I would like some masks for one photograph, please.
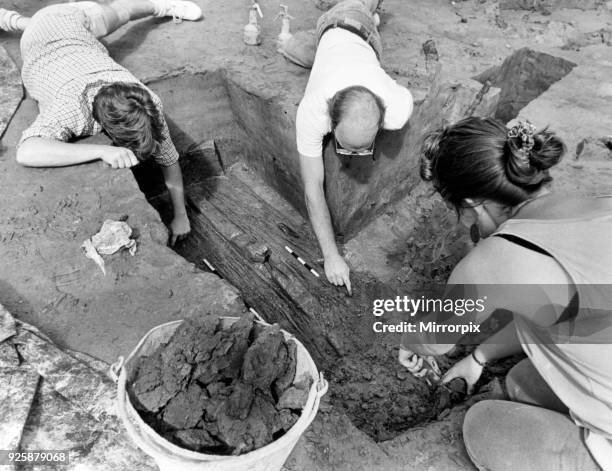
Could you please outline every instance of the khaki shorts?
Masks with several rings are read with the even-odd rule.
[[[36,25],[36,19],[45,16],[59,13],[64,14],[74,11],[74,15],[82,20],[84,26],[97,38],[103,37],[107,35],[109,30],[106,21],[107,16],[106,11],[106,7],[96,2],[90,1],[79,1],[79,2],[60,4],[48,6],[36,12],[32,18],[31,26]]]

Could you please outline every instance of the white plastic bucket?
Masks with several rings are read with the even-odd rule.
[[[299,419],[281,438],[261,448],[239,456],[208,455],[182,448],[165,439],[144,422],[132,405],[126,390],[126,383],[132,379],[135,373],[134,364],[139,357],[151,354],[160,344],[168,341],[176,329],[184,321],[180,320],[171,322],[155,327],[144,336],[125,362],[121,359],[110,369],[117,382],[118,414],[121,418],[129,436],[143,451],[154,459],[161,471],[279,471],[299,439],[316,415],[321,398],[327,391],[328,385],[304,346],[288,332],[282,331],[286,340],[290,339],[297,343],[296,364],[296,378],[308,372],[313,381],[306,404]],[[234,317],[221,317],[222,328],[226,328],[240,318]]]

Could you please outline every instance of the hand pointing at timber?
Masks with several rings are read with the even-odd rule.
[[[345,286],[349,295],[352,295],[352,292],[350,280],[350,270],[348,265],[344,259],[340,254],[337,254],[332,256],[327,257],[324,262],[325,273],[329,282],[337,286]]]

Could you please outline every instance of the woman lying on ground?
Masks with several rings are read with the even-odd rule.
[[[528,358],[517,364],[505,378],[510,401],[487,400],[477,403],[467,413],[463,427],[465,445],[472,460],[480,470],[612,470],[612,198],[584,198],[552,193],[548,169],[557,164],[565,150],[563,143],[549,130],[536,132],[529,123],[522,122],[509,129],[497,120],[486,118],[468,118],[429,136],[424,144],[421,174],[456,211],[478,244],[455,268],[449,279],[446,296],[452,298],[484,299],[485,309],[467,316],[433,314],[429,317],[445,325],[481,323],[497,309],[513,311],[513,321],[480,345],[471,354],[454,365],[441,380],[447,382],[458,377],[464,378],[471,391],[487,363],[523,350]],[[432,356],[446,354],[459,339],[459,335],[441,335],[422,332],[404,335],[399,361],[418,375],[436,373]]]

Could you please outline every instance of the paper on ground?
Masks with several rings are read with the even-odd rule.
[[[137,249],[136,240],[129,238],[132,234],[132,230],[126,222],[120,221],[106,220],[103,225],[100,231],[92,237],[83,242],[82,246],[84,249],[87,257],[93,260],[100,268],[104,274],[106,274],[105,263],[101,255],[110,255],[126,247],[132,256],[135,254]]]

